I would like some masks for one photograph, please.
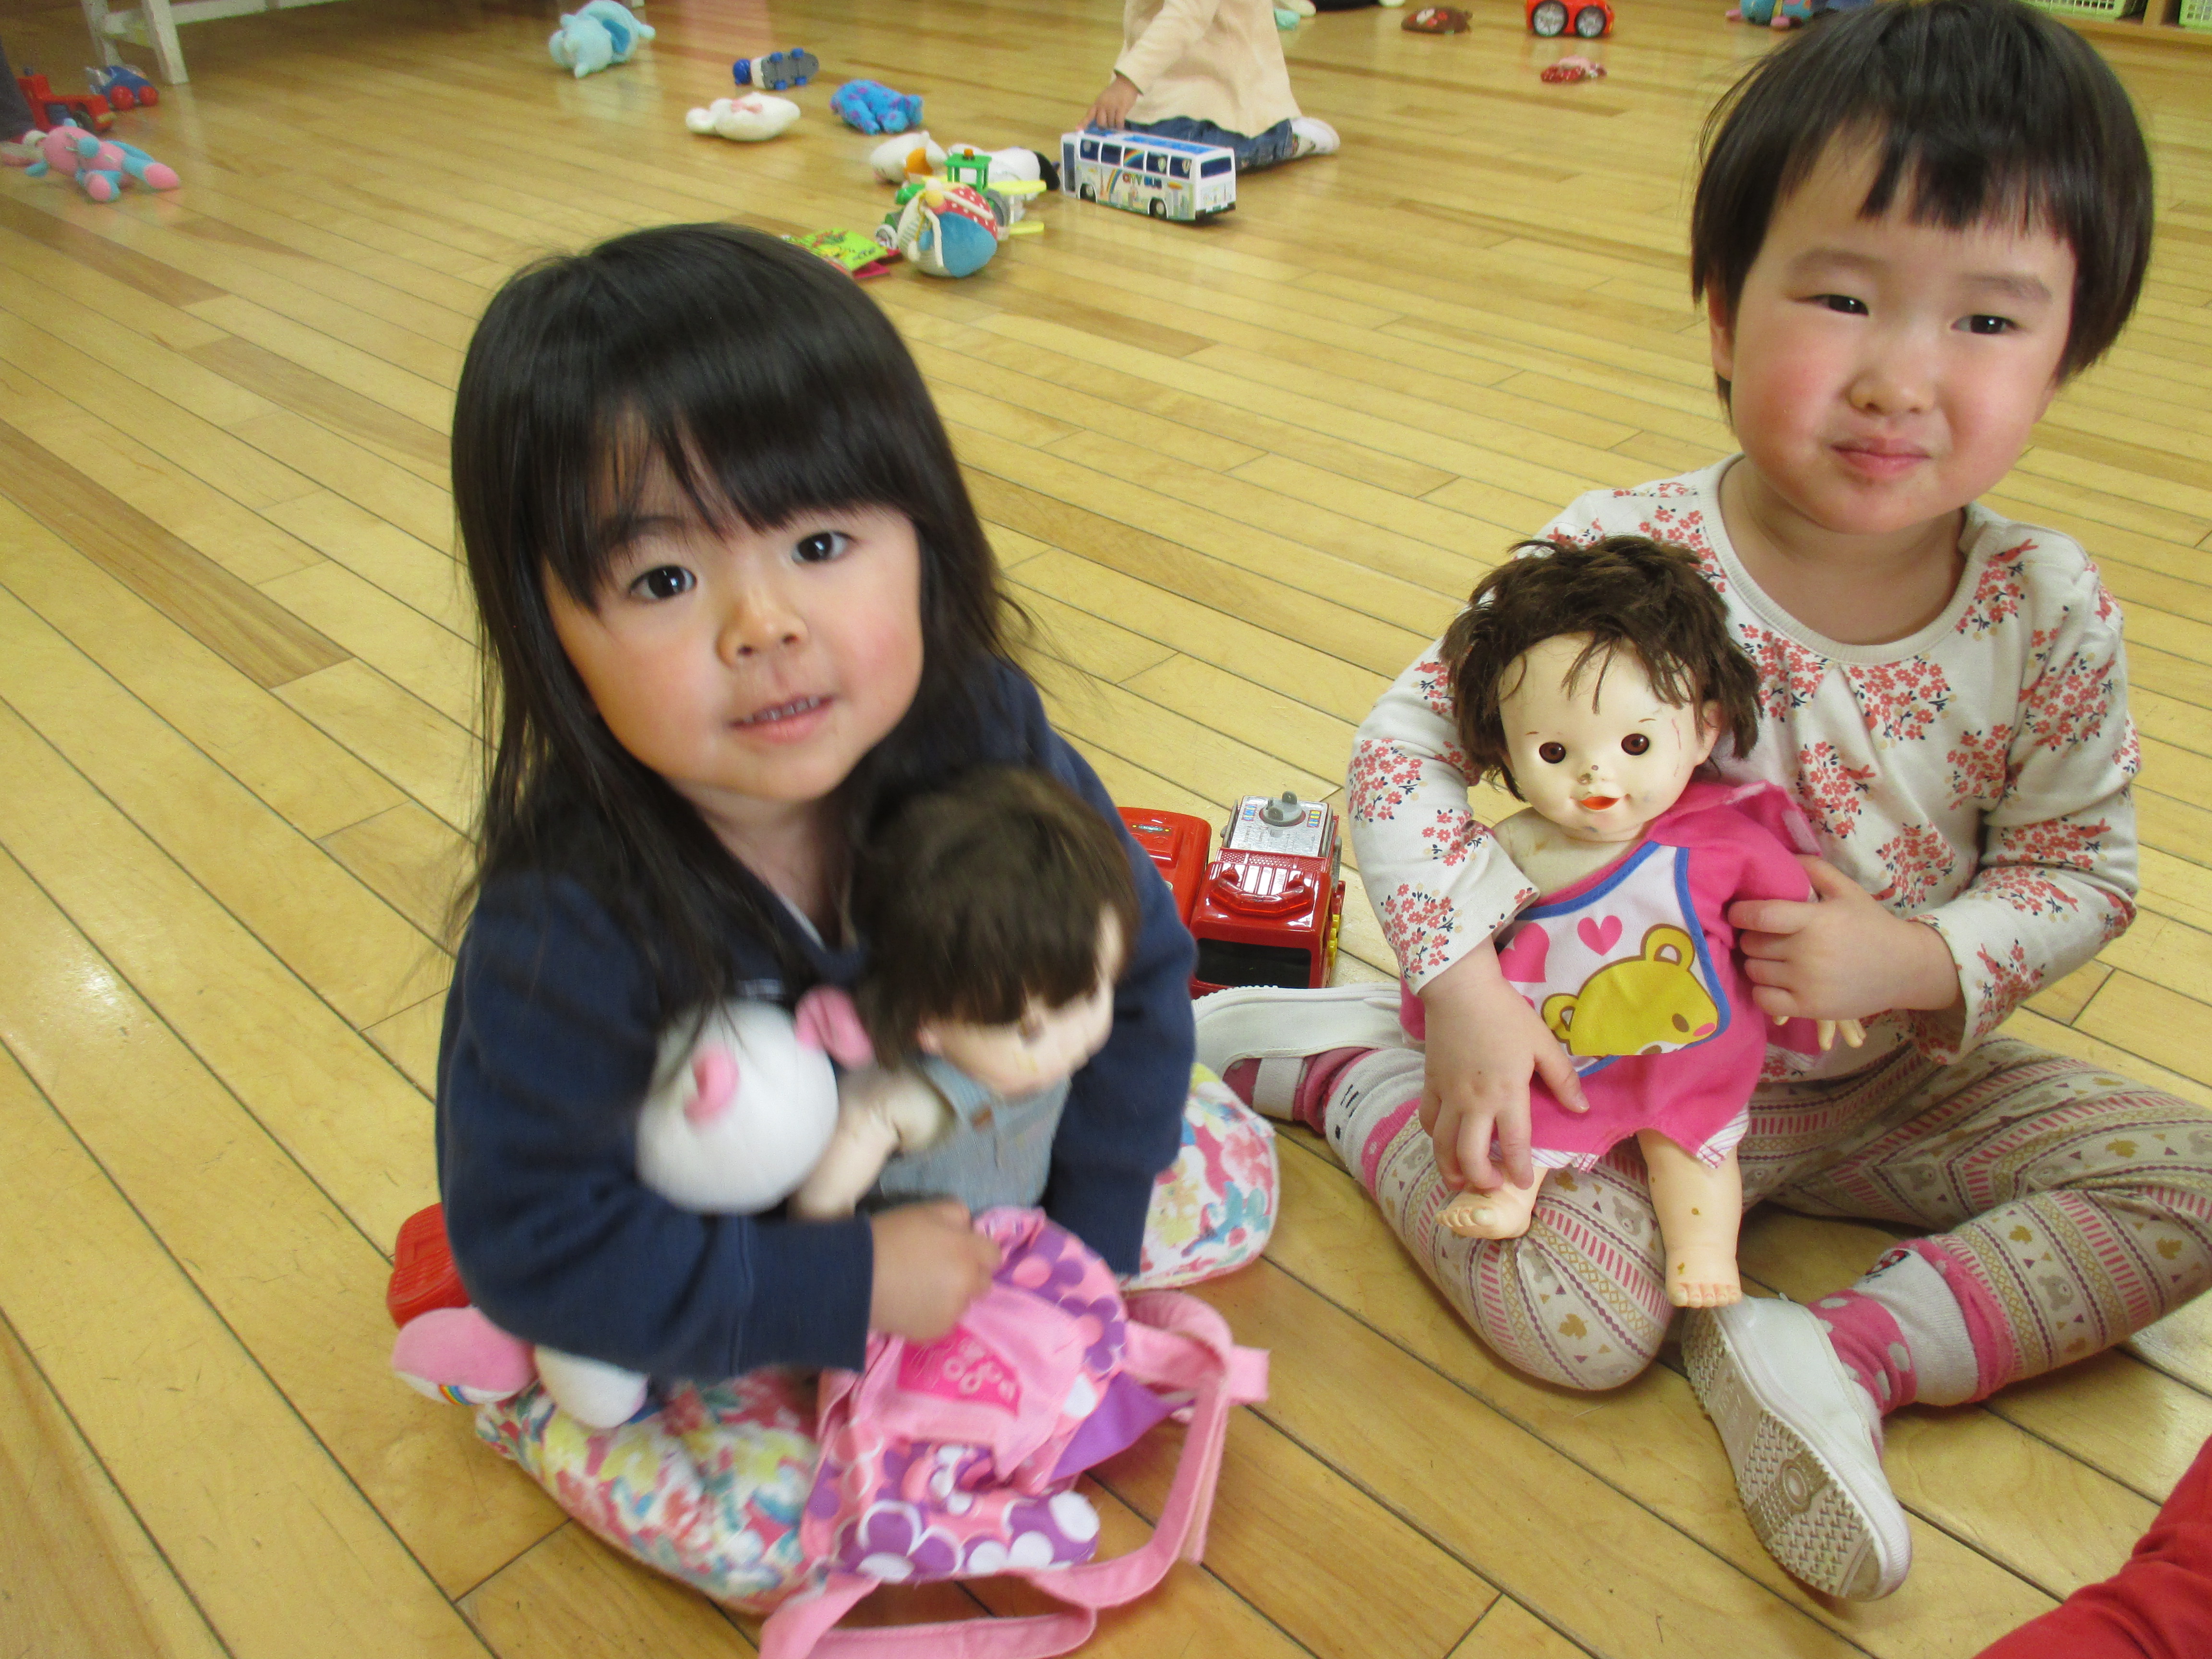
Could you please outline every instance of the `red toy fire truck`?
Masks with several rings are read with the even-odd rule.
[[[108,100],[99,94],[82,94],[58,93],[52,88],[46,75],[33,72],[16,76],[17,85],[39,128],[43,131],[70,121],[89,131],[104,131],[113,125],[113,114]]]
[[[1224,831],[1220,858],[1207,862],[1208,830],[1202,821],[1186,815],[1123,808],[1122,817],[1167,878],[1200,949],[1191,990],[1195,996],[1231,986],[1319,987],[1327,984],[1335,953],[1344,895],[1336,817],[1328,806],[1286,792],[1279,797],[1245,796]]]

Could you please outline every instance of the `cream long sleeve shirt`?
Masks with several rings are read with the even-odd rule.
[[[1942,1063],[1969,1049],[2037,989],[2073,970],[2125,929],[2134,917],[2137,847],[2130,787],[2140,755],[2128,713],[2120,615],[2084,552],[2067,537],[1969,506],[1960,542],[1966,570],[1945,612],[1909,639],[1877,646],[1847,646],[1812,634],[1758,589],[1734,554],[1717,505],[1725,462],[1674,479],[1583,495],[1543,532],[1584,542],[1613,533],[1642,534],[1690,547],[1726,603],[1734,630],[1759,669],[1762,723],[1751,756],[1715,755],[1723,778],[1778,784],[1804,809],[1830,861],[1893,911],[1935,927],[1952,952],[1965,998],[1963,1031],[1933,1015],[1873,1023],[1864,1050],[1834,1049],[1820,1071],[1856,1068],[1905,1039]],[[1458,744],[1453,695],[1439,646],[1432,646],[1377,702],[1354,744],[1346,816],[1367,889],[1404,973],[1418,989],[1509,920],[1535,891],[1470,809],[1468,763]]]
[[[1143,124],[1181,118],[1204,120],[1249,138],[1298,114],[1270,0],[1125,0],[1123,50],[1114,68],[1140,91],[1127,119]]]

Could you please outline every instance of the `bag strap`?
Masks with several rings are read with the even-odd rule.
[[[1096,1609],[1126,1603],[1157,1586],[1177,1559],[1200,1560],[1231,1408],[1267,1398],[1267,1354],[1234,1345],[1224,1321],[1211,1306],[1179,1292],[1155,1291],[1129,1297],[1124,1367],[1134,1379],[1156,1388],[1192,1393],[1191,1419],[1171,1487],[1152,1537],[1139,1549],[1103,1562],[1014,1573],[1069,1607],[1069,1611],[1019,1619],[989,1619],[866,1629],[836,1629],[838,1620],[878,1583],[868,1577],[832,1572],[819,1593],[787,1601],[770,1615],[763,1627],[760,1659],[1051,1659],[1083,1645],[1096,1628]]]

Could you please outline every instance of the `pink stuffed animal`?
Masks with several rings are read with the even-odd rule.
[[[52,172],[74,179],[85,195],[95,202],[112,203],[120,195],[126,175],[155,191],[177,188],[180,181],[177,173],[137,147],[117,140],[99,138],[68,122],[38,135],[33,144],[37,159],[28,161],[28,173],[35,178]]]

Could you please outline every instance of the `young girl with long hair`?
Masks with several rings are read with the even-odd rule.
[[[731,995],[791,1003],[813,984],[851,985],[866,956],[846,905],[851,849],[899,798],[980,764],[1047,770],[1116,825],[1141,897],[1106,1045],[1074,1079],[1053,1145],[1044,1209],[1125,1274],[1182,1283],[1256,1255],[1273,1211],[1273,1164],[1265,1131],[1218,1090],[1191,1094],[1190,939],[1091,769],[1054,730],[1008,646],[1009,602],[921,377],[887,319],[842,272],[770,237],[721,224],[645,230],[519,272],[493,300],[470,347],[459,388],[453,447],[455,501],[483,629],[495,748],[438,1066],[438,1146],[447,1234],[475,1305],[514,1336],[653,1376],[661,1409],[602,1436],[567,1419],[537,1388],[480,1411],[479,1430],[611,1541],[734,1604],[761,1607],[798,1580],[796,1523],[813,1462],[804,1367],[860,1365],[868,1330],[934,1340],[985,1286],[998,1256],[957,1202],[907,1204],[834,1223],[686,1212],[640,1184],[632,1133],[664,1028]],[[1202,1134],[1227,1181],[1180,1150]]]

